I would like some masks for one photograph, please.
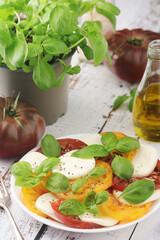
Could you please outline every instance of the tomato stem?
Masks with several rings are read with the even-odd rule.
[[[127,42],[130,44],[136,46],[141,46],[142,44],[143,39],[139,39],[133,36],[129,38],[128,37]]]
[[[19,92],[13,104],[13,92],[12,95],[8,104],[7,103],[7,98],[6,101],[6,105],[3,109],[3,119],[5,119],[5,116],[8,115],[10,117],[15,119],[19,125],[21,125],[17,118],[18,117],[18,113],[16,108],[17,108],[18,101],[20,94],[20,92]]]

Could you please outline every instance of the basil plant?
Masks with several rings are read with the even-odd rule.
[[[111,22],[115,30],[116,17],[120,12],[118,8],[112,4],[103,0],[81,1],[83,0],[1,0],[0,2],[0,66],[6,66],[13,71],[20,69],[27,73],[33,70],[33,79],[35,83],[39,88],[44,90],[61,85],[65,76],[65,73],[72,75],[80,72],[80,67],[76,66],[72,67],[71,65],[66,66],[63,60],[66,55],[74,53],[79,46],[88,60],[94,59],[94,65],[98,66],[106,56],[109,62],[111,61],[108,52],[108,43],[102,35],[102,25],[100,21],[92,21],[92,14],[94,8],[97,12],[107,17]],[[57,62],[61,62],[63,69],[58,79],[55,81],[55,73],[51,65]],[[91,21],[85,21],[80,27],[78,19],[87,12],[91,12],[91,17]],[[86,45],[88,41],[90,45]]]

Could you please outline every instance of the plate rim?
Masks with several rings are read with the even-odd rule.
[[[123,224],[118,224],[110,227],[106,227],[91,229],[81,229],[68,227],[61,223],[54,220],[47,219],[36,214],[32,212],[27,208],[25,207],[16,194],[16,189],[18,189],[17,191],[21,191],[21,187],[15,186],[15,179],[13,175],[11,175],[11,192],[16,202],[24,211],[26,213],[33,218],[41,223],[54,228],[65,231],[80,233],[103,233],[113,231],[115,231],[132,226],[133,225],[142,221],[147,218],[155,212],[160,206],[160,199],[155,201],[151,207],[151,210],[146,214],[140,218],[131,222]],[[59,137],[55,139],[71,138],[75,138],[81,140],[85,137],[89,135],[96,134],[94,133],[83,133],[79,134],[75,134]],[[30,152],[32,152],[39,148],[40,144],[40,142],[37,146],[25,154],[19,161],[22,161],[25,156]]]

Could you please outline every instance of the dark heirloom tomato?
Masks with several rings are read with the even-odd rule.
[[[102,228],[103,226],[96,224],[97,223],[87,222],[82,221],[77,217],[79,216],[70,216],[62,214],[59,210],[59,205],[61,204],[62,200],[57,200],[59,201],[55,201],[51,203],[51,207],[52,207],[57,218],[67,226],[69,227],[81,229],[89,229],[98,228]]]
[[[43,135],[45,130],[45,124],[44,120],[42,116],[37,109],[28,103],[20,101],[17,102],[16,108],[12,107],[16,99],[8,98],[4,98],[0,97],[0,157],[11,157],[20,156],[24,154],[36,146],[39,141]],[[12,100],[13,104],[11,106],[10,104]],[[5,108],[5,113],[4,111]]]
[[[108,39],[109,51],[110,54],[112,59],[111,71],[115,73],[116,75],[122,79],[127,81],[136,82],[140,81],[143,75],[146,66],[147,60],[147,49],[148,45],[151,41],[156,39],[160,39],[160,33],[156,33],[148,30],[136,29],[131,30],[125,29],[118,31],[114,34]],[[106,60],[104,60],[104,64],[108,66],[108,64]]]

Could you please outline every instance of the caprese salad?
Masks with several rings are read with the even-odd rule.
[[[81,141],[77,139],[61,139],[57,140],[51,135],[47,135],[42,139],[40,148],[35,152],[30,152],[24,156],[20,162],[16,163],[11,166],[11,172],[15,178],[15,185],[22,187],[21,200],[24,205],[31,211],[41,216],[55,220],[73,228],[88,229],[107,227],[134,221],[149,212],[152,202],[160,198],[160,163],[156,149],[148,145],[140,145],[139,141],[133,138],[118,132],[108,132],[100,134],[92,134],[85,138]]]

